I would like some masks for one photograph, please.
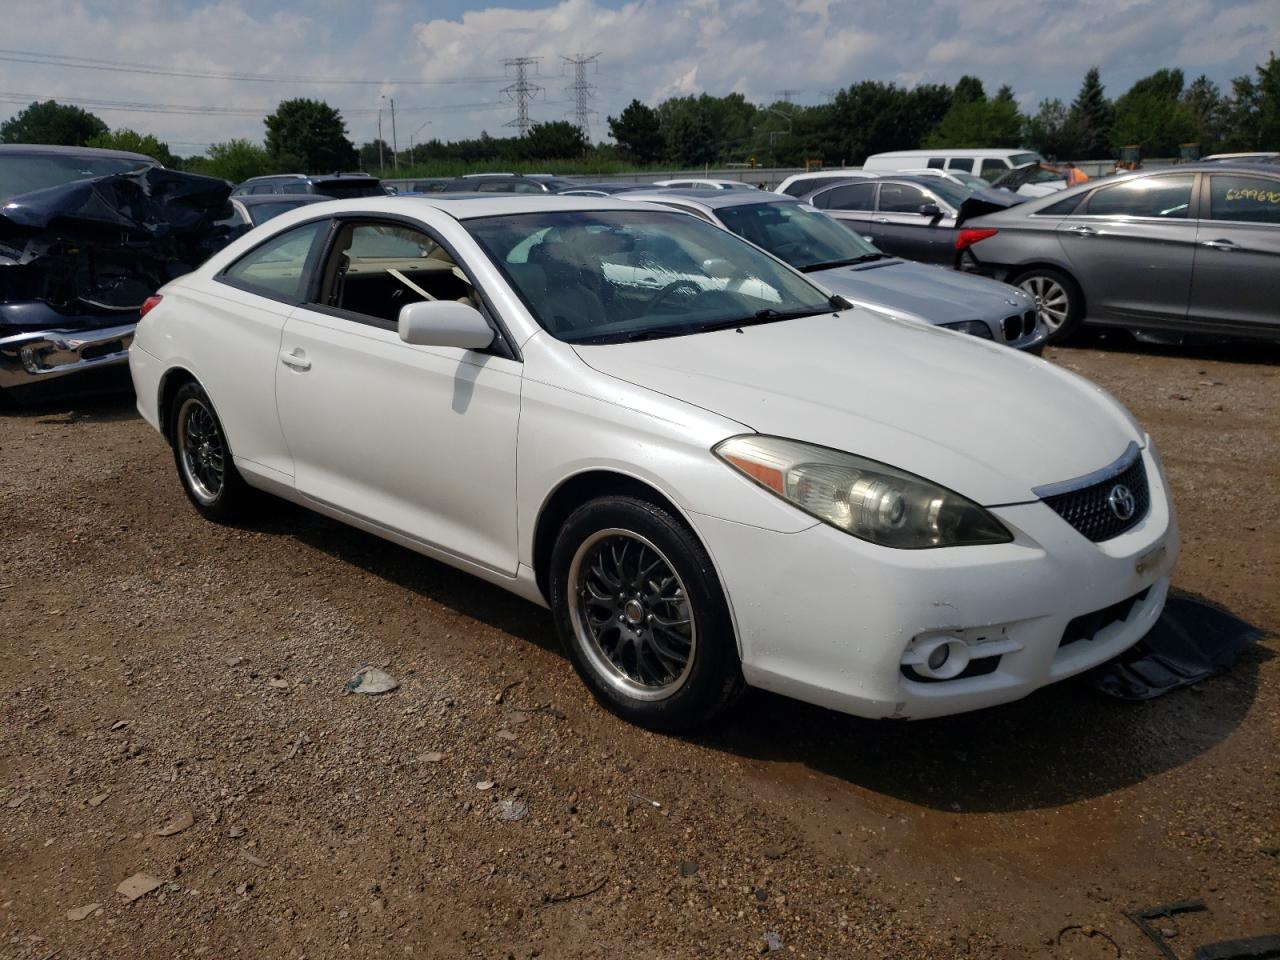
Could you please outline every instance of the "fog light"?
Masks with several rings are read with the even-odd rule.
[[[962,637],[942,635],[930,637],[912,644],[904,653],[901,662],[904,667],[909,667],[928,680],[946,680],[954,678],[964,672],[970,661],[970,646]]]

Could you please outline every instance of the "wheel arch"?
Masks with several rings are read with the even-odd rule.
[[[1007,281],[1011,285],[1017,286],[1026,275],[1041,270],[1048,270],[1062,275],[1074,284],[1080,295],[1081,316],[1087,316],[1088,300],[1083,286],[1073,271],[1067,266],[1052,260],[1038,260],[1033,262],[1019,264],[1010,268]]]
[[[157,412],[160,422],[162,435],[171,446],[174,441],[174,427],[172,413],[172,402],[178,390],[187,383],[200,383],[197,377],[185,367],[175,366],[165,371],[161,378],[158,391],[158,403]]]
[[[550,561],[557,534],[571,513],[581,505],[599,497],[611,495],[624,495],[647,501],[667,510],[698,536],[697,532],[684,511],[672,498],[652,484],[636,476],[605,468],[597,468],[583,471],[565,478],[544,499],[535,521],[532,545],[533,569],[538,590],[546,601],[550,603]]]

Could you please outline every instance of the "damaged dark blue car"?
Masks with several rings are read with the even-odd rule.
[[[144,300],[166,282],[189,271],[244,230],[218,222],[226,216],[231,185],[224,180],[167,170],[145,155],[87,148],[34,145],[0,145],[0,405],[128,386],[127,354]]]

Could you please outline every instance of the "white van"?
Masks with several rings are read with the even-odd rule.
[[[881,153],[868,157],[863,166],[863,170],[885,172],[921,168],[930,168],[976,174],[991,182],[1010,169],[1030,163],[1043,163],[1043,158],[1035,151],[994,148],[966,149],[947,148],[930,150],[911,150]]]

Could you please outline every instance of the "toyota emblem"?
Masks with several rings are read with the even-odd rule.
[[[1120,521],[1126,521],[1133,517],[1136,507],[1135,497],[1128,487],[1122,484],[1118,484],[1111,489],[1107,499],[1107,503],[1114,514]]]

